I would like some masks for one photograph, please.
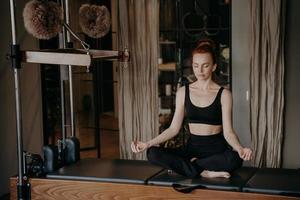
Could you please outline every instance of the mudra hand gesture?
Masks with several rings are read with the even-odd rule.
[[[145,151],[148,147],[148,144],[144,142],[138,141],[133,141],[131,144],[131,148],[134,153],[137,153]]]
[[[239,151],[238,151],[240,158],[246,161],[249,161],[251,159],[252,155],[252,150],[249,148],[243,148]]]

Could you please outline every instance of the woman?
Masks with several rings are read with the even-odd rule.
[[[131,144],[132,151],[136,153],[147,150],[147,156],[149,161],[154,164],[173,170],[182,175],[192,178],[199,176],[206,177],[221,177],[230,178],[230,172],[242,166],[243,160],[250,160],[252,153],[251,149],[242,147],[232,125],[232,95],[230,90],[221,87],[213,81],[212,76],[217,67],[216,60],[215,45],[213,41],[207,39],[200,41],[192,54],[192,63],[193,71],[197,80],[195,82],[178,89],[176,96],[176,106],[174,115],[170,127],[153,139],[146,142],[136,141]],[[184,149],[168,149],[155,146],[170,139],[178,134],[185,114],[188,119],[190,132],[190,137]]]

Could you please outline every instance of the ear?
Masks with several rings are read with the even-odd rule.
[[[217,66],[217,64],[214,64],[213,67],[213,72],[216,70]]]

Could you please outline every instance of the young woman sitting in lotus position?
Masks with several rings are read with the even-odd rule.
[[[242,166],[243,160],[250,160],[252,153],[251,149],[243,147],[234,131],[232,123],[232,95],[230,90],[224,88],[213,81],[212,76],[217,67],[216,60],[215,45],[213,41],[206,39],[199,42],[197,47],[193,50],[192,57],[192,63],[193,71],[197,80],[190,84],[179,88],[176,95],[176,106],[174,115],[170,127],[153,139],[147,142],[135,141],[131,144],[132,151],[136,153],[147,150],[147,154],[148,160],[152,163],[172,170],[182,175],[192,178],[199,176],[206,177],[221,177],[230,178],[230,172]],[[178,134],[182,124],[185,114],[188,119],[190,133],[190,137],[184,149],[171,149],[155,146],[170,139]]]

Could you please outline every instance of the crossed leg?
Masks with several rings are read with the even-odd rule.
[[[159,147],[150,147],[147,151],[147,157],[149,162],[153,164],[161,166],[168,169],[171,169],[177,173],[190,178],[194,178],[198,176],[199,176],[199,172],[197,169],[196,163],[190,162],[188,158],[186,158],[185,151],[182,149],[171,149]]]
[[[229,178],[230,176],[230,172],[242,166],[243,161],[239,156],[237,152],[228,149],[224,152],[219,154],[217,154],[204,158],[199,159],[197,158],[192,158],[190,161],[197,164],[198,167],[204,169],[200,174],[203,177],[213,178],[214,177],[220,177]]]
[[[230,172],[242,166],[242,160],[237,153],[231,150],[228,150],[222,153],[213,155],[205,158],[195,158],[189,159],[185,154],[184,150],[180,149],[169,149],[158,147],[152,147],[147,150],[147,155],[149,162],[170,169],[174,170],[175,172],[190,178],[194,178],[199,176],[211,178],[218,177],[230,178]]]

